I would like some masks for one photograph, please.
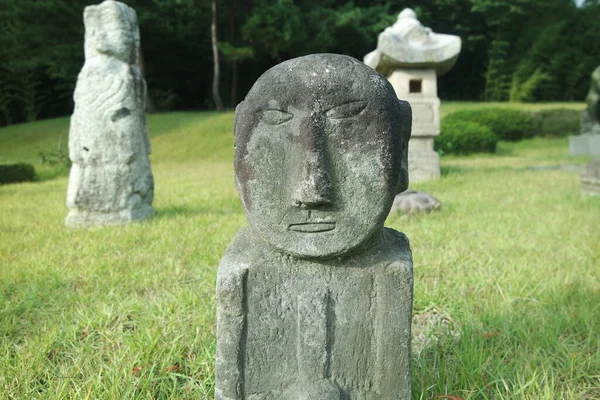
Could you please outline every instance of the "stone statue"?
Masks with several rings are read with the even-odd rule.
[[[410,337],[412,294],[412,260],[408,241],[402,233],[382,227],[395,195],[408,187],[407,148],[411,126],[411,110],[407,102],[398,100],[391,86],[383,76],[351,57],[331,54],[315,54],[286,61],[270,69],[259,78],[236,111],[234,127],[236,185],[246,212],[249,225],[238,232],[219,265],[217,283],[217,351],[215,400],[265,399],[306,400],[410,399]]]
[[[591,77],[591,85],[586,99],[587,107],[582,116],[582,121],[581,134],[592,133],[600,134],[600,66],[594,70]]]
[[[67,206],[71,209],[66,219],[67,226],[83,226],[125,223],[134,220],[141,220],[152,217],[154,210],[152,205],[154,186],[149,159],[150,147],[145,121],[144,108],[146,85],[140,73],[140,38],[135,11],[122,3],[108,0],[99,5],[86,7],[84,12],[85,34],[85,63],[79,75],[74,95],[75,107],[71,120],[69,139],[69,151],[72,164],[67,195]]]
[[[574,156],[582,155],[589,156],[600,156],[600,66],[592,72],[590,89],[586,98],[587,108],[582,112],[580,120],[580,135],[574,135],[569,137],[569,155]]]

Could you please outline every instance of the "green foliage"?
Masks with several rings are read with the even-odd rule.
[[[169,89],[165,90],[159,89],[152,89],[148,91],[154,103],[156,110],[161,111],[165,111],[172,110],[178,102],[179,98],[177,94],[174,89]]]
[[[473,11],[480,12],[488,27],[485,33],[490,43],[486,70],[485,100],[491,101],[506,100],[510,97],[516,100],[523,97],[529,100],[571,100],[575,98],[559,97],[565,93],[555,93],[551,96],[542,96],[539,90],[553,80],[567,83],[562,78],[570,74],[568,68],[580,69],[573,61],[589,57],[586,48],[597,46],[583,38],[598,30],[589,24],[583,26],[575,21],[588,11],[575,7],[575,2],[571,0],[548,0],[541,2],[534,0],[473,0]],[[559,76],[554,74],[547,65],[562,59],[564,50],[571,53],[568,59],[571,66],[561,63]],[[553,51],[546,52],[534,61],[529,60],[541,41]],[[569,49],[557,44],[562,41],[572,42]],[[586,31],[581,36],[575,31]],[[520,86],[527,82],[526,88]],[[521,89],[527,89],[522,94]],[[581,92],[576,98],[581,98]]]
[[[42,164],[47,164],[51,166],[60,165],[67,167],[71,167],[71,161],[67,153],[60,147],[56,150],[44,151],[40,151],[39,153],[41,160]]]
[[[579,134],[581,111],[577,110],[567,109],[561,108],[563,109],[556,109],[540,110],[532,113],[532,117],[535,125],[535,134],[538,136],[546,136],[561,137]]]
[[[248,46],[237,47],[227,42],[219,42],[218,45],[218,49],[222,54],[225,61],[230,62],[241,62],[255,58],[254,50],[252,47]]]
[[[462,121],[475,122],[487,127],[501,140],[516,141],[533,136],[535,127],[532,116],[516,109],[504,108],[480,108],[482,109],[464,110],[455,112],[445,117],[443,121]]]
[[[488,67],[486,73],[486,83],[484,95],[484,99],[487,101],[504,101],[508,99],[508,91],[510,86],[509,77],[509,70],[507,66],[507,60],[509,49],[509,42],[500,39],[492,41],[489,57]]]
[[[589,74],[600,62],[600,42],[596,39],[600,28],[600,6],[596,0],[588,0],[583,7],[576,7],[572,0],[423,0],[416,6],[404,0],[388,0],[377,2],[366,0],[217,0],[218,46],[222,56],[220,87],[224,103],[233,108],[249,89],[258,76],[276,63],[286,59],[316,52],[344,53],[359,59],[376,47],[378,33],[395,22],[398,13],[405,7],[414,7],[423,24],[437,32],[458,35],[462,40],[462,50],[455,67],[437,81],[440,98],[451,100],[522,101],[579,101],[585,97],[589,84]],[[73,110],[72,95],[77,76],[83,64],[83,8],[99,0],[0,0],[0,20],[4,23],[0,33],[0,125],[67,115]],[[122,0],[137,11],[140,30],[145,74],[152,103],[162,110],[176,109],[183,110],[210,108],[212,65],[210,30],[211,13],[210,2],[198,0]]]
[[[256,7],[242,28],[242,34],[244,39],[266,52],[271,57],[280,61],[284,53],[288,54],[293,53],[293,47],[305,40],[306,36],[301,20],[301,11],[299,7],[294,4],[292,0],[276,0],[275,2],[269,3],[265,1],[260,2],[258,7]]]
[[[499,141],[498,137],[487,127],[478,123],[453,119],[448,120],[444,119],[441,124],[439,136],[435,138],[434,149],[442,155],[449,154],[468,154],[482,152],[495,153],[497,142]]]
[[[534,93],[544,81],[548,81],[551,77],[546,73],[542,72],[540,68],[537,68],[534,73],[523,81],[520,81],[518,74],[514,72],[509,97],[510,102],[519,102],[532,101],[534,97]]]
[[[22,182],[33,181],[35,177],[35,170],[33,165],[26,163],[19,163],[15,164],[0,164],[0,185],[4,184]]]
[[[77,73],[81,67],[83,59],[83,32],[82,15],[84,6],[94,2],[89,0],[22,0],[17,2],[9,0],[0,0],[0,20],[6,21],[0,34],[0,109],[2,113],[0,124],[24,121],[32,121],[42,116],[67,114],[71,108],[71,99]]]

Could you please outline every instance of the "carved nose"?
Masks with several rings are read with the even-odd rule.
[[[333,191],[331,178],[327,169],[326,158],[318,143],[312,143],[304,154],[304,161],[300,170],[301,172],[298,186],[293,196],[294,205],[301,208],[312,208],[330,205],[333,201]]]
[[[332,204],[332,188],[331,179],[322,162],[318,161],[308,160],[304,165],[302,169],[302,178],[293,196],[294,206],[302,208],[315,208]]]
[[[298,182],[298,186],[293,195],[293,203],[296,207],[305,208],[312,208],[325,206],[331,204],[333,201],[332,195],[333,191],[331,178],[328,171],[327,158],[324,151],[324,121],[318,113],[313,113],[305,120],[300,129],[300,145],[302,153],[302,163]]]

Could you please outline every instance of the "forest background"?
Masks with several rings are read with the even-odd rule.
[[[151,111],[211,109],[215,107],[212,87],[214,70],[211,36],[212,6],[216,6],[216,33],[219,58],[219,93],[225,107],[232,108],[243,98],[255,80],[268,68],[286,59],[316,52],[346,53],[359,59],[376,48],[378,33],[395,22],[398,13],[407,6],[413,8],[423,24],[437,32],[457,35],[462,38],[462,52],[454,68],[438,82],[439,97],[445,100],[484,101],[582,101],[586,95],[592,70],[600,64],[600,0],[352,0],[120,0],[137,10],[141,34],[144,70],[148,86]],[[99,0],[0,0],[0,17],[3,27],[0,31],[0,126],[71,114],[73,106],[72,95],[78,74],[83,64],[83,8]]]

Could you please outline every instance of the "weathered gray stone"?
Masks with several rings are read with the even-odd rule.
[[[569,136],[569,155],[581,155],[600,156],[600,66],[592,72],[590,89],[586,98],[587,108],[582,113],[580,123],[581,128],[579,136]]]
[[[600,159],[596,159],[588,163],[585,168],[580,177],[582,194],[585,195],[596,196],[600,196]]]
[[[388,75],[397,69],[434,69],[438,76],[449,71],[455,63],[461,50],[461,40],[458,36],[434,33],[431,29],[422,25],[413,10],[406,8],[399,15],[395,24],[385,29],[378,37],[377,49],[364,57],[364,62],[384,75]]]
[[[86,7],[84,12],[85,34],[85,63],[79,75],[74,95],[75,107],[71,120],[69,139],[69,151],[72,164],[67,195],[67,205],[70,210],[65,224],[76,227],[125,223],[150,218],[154,211],[152,205],[154,186],[149,159],[150,147],[145,121],[144,106],[146,86],[139,69],[140,40],[135,11],[124,4],[108,0],[96,6]]]
[[[600,156],[600,131],[597,133],[588,133],[569,137],[569,155],[574,156],[582,155],[589,156]]]
[[[386,79],[355,59],[343,55],[317,54],[289,60],[274,67],[261,76],[235,112],[235,167],[236,183],[250,225],[239,231],[219,265],[217,283],[217,322],[216,399],[287,399],[351,400],[364,399],[410,399],[410,335],[412,296],[412,261],[408,241],[402,233],[382,227],[395,195],[407,188],[407,145],[410,134],[411,114],[408,103],[398,100]]]
[[[402,214],[411,214],[421,212],[427,213],[431,211],[441,209],[441,202],[429,193],[412,190],[406,190],[396,196],[393,204],[392,209]]]
[[[439,156],[433,149],[434,137],[440,134],[440,118],[439,113],[440,101],[437,95],[437,76],[449,71],[456,61],[461,49],[461,39],[457,36],[433,33],[430,28],[422,26],[411,9],[407,8],[399,14],[397,22],[379,35],[377,49],[364,57],[364,62],[368,65],[387,76],[399,98],[410,102],[412,110],[412,136],[409,147],[409,173],[411,182],[440,179],[440,165]]]

